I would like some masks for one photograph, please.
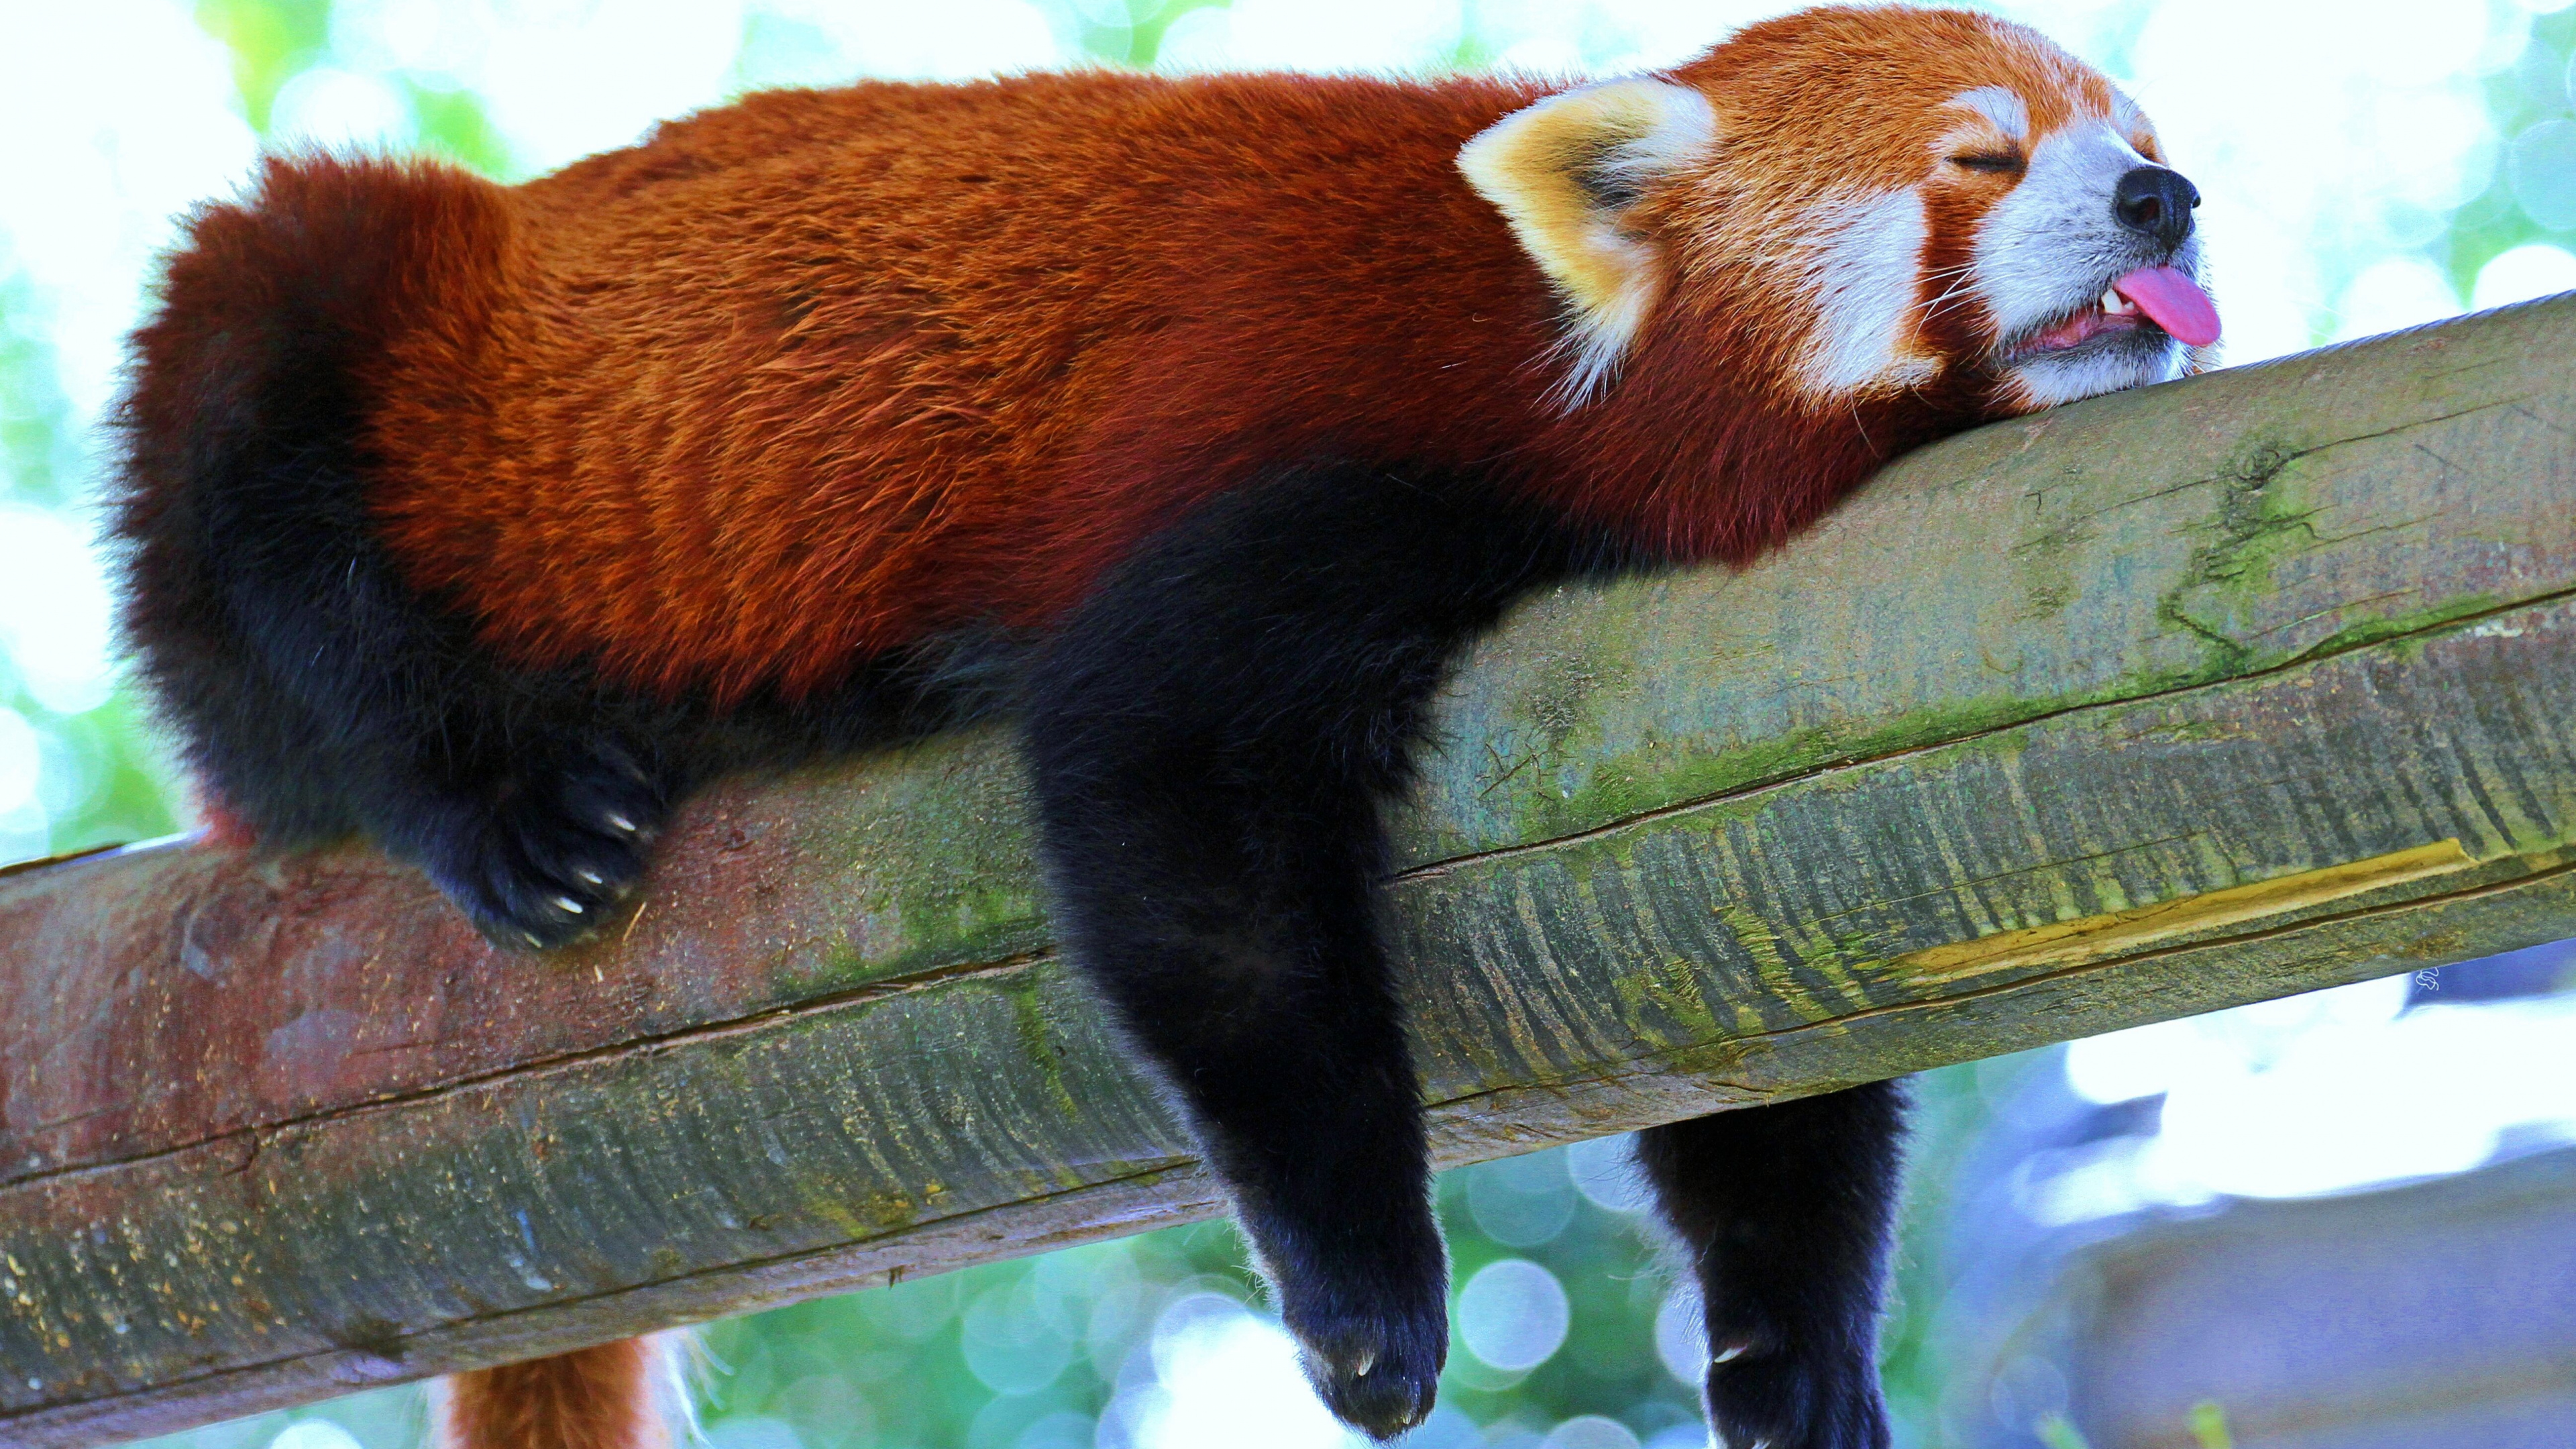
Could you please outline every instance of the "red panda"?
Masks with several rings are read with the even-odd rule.
[[[998,711],[1018,720],[1050,890],[1066,948],[1172,1092],[1229,1195],[1319,1394],[1344,1419],[1383,1439],[1423,1419],[1446,1352],[1445,1257],[1431,1215],[1418,1095],[1373,913],[1384,806],[1422,753],[1424,704],[1461,645],[1537,585],[1649,566],[1750,560],[1813,520],[1891,454],[1984,420],[2191,371],[2217,337],[2185,181],[2136,107],[2094,72],[2022,27],[1963,11],[1829,7],[1754,26],[1672,72],[1568,88],[1527,80],[1079,74],[758,95],[516,188],[423,162],[276,160],[247,200],[200,211],[136,349],[120,527],[131,548],[125,619],[145,672],[213,799],[272,847],[358,832],[419,865],[498,943],[543,949],[592,932],[635,886],[667,811],[709,773],[883,743]],[[1872,1360],[1903,1113],[1896,1087],[1883,1083],[1646,1132],[1639,1155],[1704,1294],[1711,1422],[1733,1444],[1862,1449],[1888,1441]],[[495,1449],[534,1399],[594,1402],[595,1361],[462,1380],[462,1443]]]

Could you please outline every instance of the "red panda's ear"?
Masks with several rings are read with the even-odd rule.
[[[1475,190],[1500,210],[1518,240],[1569,305],[1575,366],[1563,389],[1568,400],[1578,402],[1608,375],[1644,320],[1662,286],[1663,260],[1625,225],[1625,210],[1661,178],[1708,153],[1716,141],[1712,109],[1697,90],[1663,81],[1640,78],[1599,83],[1552,96],[1512,113],[1471,139],[1460,151],[1457,164]]]

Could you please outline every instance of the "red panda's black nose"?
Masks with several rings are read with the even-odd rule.
[[[2149,165],[2133,168],[2120,179],[2113,196],[2113,212],[2124,227],[2154,239],[2167,248],[2177,247],[2191,234],[2194,224],[2192,213],[2202,199],[2194,186],[2180,174],[2165,167]]]

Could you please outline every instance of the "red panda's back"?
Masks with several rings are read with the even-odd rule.
[[[394,346],[373,381],[374,496],[394,550],[415,581],[478,611],[492,640],[529,663],[595,658],[612,678],[661,689],[811,689],[865,655],[964,623],[1030,624],[1063,607],[1144,528],[1263,461],[1321,451],[1392,450],[1423,458],[1490,454],[1495,408],[1461,408],[1459,398],[1524,398],[1538,383],[1522,365],[1546,344],[1548,305],[1498,223],[1457,180],[1450,160],[1465,137],[1527,96],[1527,87],[1253,76],[1189,81],[1094,72],[948,87],[884,85],[772,95],[666,127],[646,145],[591,160],[510,193],[516,232],[491,265],[495,309],[470,329],[427,322]]]

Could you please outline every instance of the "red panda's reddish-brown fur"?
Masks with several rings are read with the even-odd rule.
[[[652,143],[508,193],[455,174],[417,181],[475,193],[503,219],[454,270],[461,294],[383,360],[371,441],[389,467],[376,492],[391,544],[421,585],[472,601],[501,646],[531,663],[595,654],[611,677],[662,688],[821,685],[861,656],[964,623],[1031,624],[1062,610],[1143,532],[1264,462],[1327,452],[1461,462],[1525,443],[1495,418],[1540,417],[1552,304],[1499,223],[1454,173],[1457,145],[1533,92],[1488,81],[1430,87],[1285,77],[1174,81],[1093,72],[930,91],[893,86],[767,97],[668,128]],[[277,172],[271,196],[307,173]]]
[[[658,1410],[662,1352],[656,1340],[638,1338],[502,1367],[453,1375],[445,1383],[440,1411],[440,1449],[672,1449],[673,1435]]]
[[[306,160],[272,164],[254,206],[271,216],[360,212],[388,256],[358,354],[384,535],[415,584],[472,610],[491,644],[525,665],[591,660],[609,680],[662,692],[798,694],[830,682],[866,655],[952,627],[1043,623],[1153,526],[1267,462],[1322,455],[1492,467],[1671,556],[1743,560],[1805,524],[1883,456],[1959,423],[1987,402],[1968,378],[1895,404],[1823,412],[1780,391],[1798,303],[1750,284],[1740,262],[1816,172],[1894,184],[1920,172],[1923,116],[1964,85],[1993,82],[2000,26],[1979,16],[1816,13],[1760,27],[1672,76],[1709,96],[1721,139],[1699,177],[1640,220],[1670,251],[1674,280],[1608,396],[1571,414],[1551,405],[1558,307],[1539,272],[1455,168],[1462,143],[1546,90],[1536,82],[1078,73],[939,87],[882,84],[767,95],[662,128],[649,142],[510,189],[447,168]],[[189,267],[201,293],[278,274],[224,257],[221,210],[201,222]],[[2034,97],[2083,97],[2102,83],[2062,53],[2015,39]],[[1826,133],[1785,127],[1821,85],[1864,124]],[[1934,242],[1957,247],[1982,198],[1960,189]]]

